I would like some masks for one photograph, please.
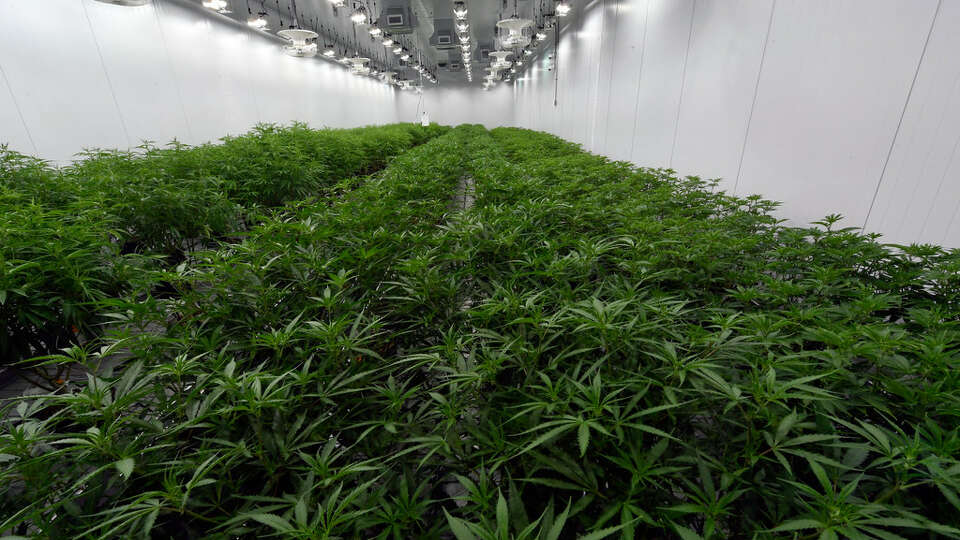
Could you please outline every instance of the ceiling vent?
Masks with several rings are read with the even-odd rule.
[[[451,49],[457,47],[459,44],[454,27],[453,19],[434,19],[434,32],[429,41],[430,45],[438,49]]]
[[[381,11],[377,22],[377,26],[387,33],[394,34],[407,34],[412,33],[416,24],[410,2],[406,0],[388,0]]]
[[[513,17],[496,22],[496,26],[499,30],[499,39],[504,48],[524,47],[530,43],[531,37],[529,30],[533,24],[533,20]]]

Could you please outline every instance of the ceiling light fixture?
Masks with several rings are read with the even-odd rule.
[[[461,1],[454,2],[454,7],[453,11],[455,16],[458,20],[462,20],[466,19],[468,12],[465,2]]]
[[[501,38],[501,43],[506,47],[525,47],[530,41],[530,37],[524,35],[524,30],[532,25],[533,21],[529,19],[515,18],[509,18],[497,22],[496,26],[501,29],[508,30],[508,35]]]
[[[266,13],[261,12],[256,16],[251,16],[247,21],[248,26],[257,30],[264,31],[268,29],[267,24]]]
[[[358,5],[354,10],[350,16],[351,21],[355,24],[360,25],[366,23],[367,19],[367,13],[366,8],[362,5]]]
[[[372,25],[369,29],[369,34],[374,37],[380,36],[382,34],[382,30],[377,26],[376,25]]]
[[[394,40],[393,40],[389,37],[385,37],[382,42],[382,45],[386,47],[390,47],[394,44]]]
[[[277,35],[291,42],[283,47],[284,52],[291,56],[298,57],[312,57],[316,55],[318,48],[316,43],[308,43],[308,40],[318,38],[318,33],[309,30],[299,29],[288,29],[277,32]]]
[[[490,67],[497,69],[504,69],[510,66],[510,62],[506,60],[508,56],[512,55],[511,51],[498,50],[488,54],[495,59],[491,63]]]
[[[216,11],[219,13],[229,13],[228,4],[226,0],[203,0],[202,3],[203,7]]]
[[[348,59],[348,63],[351,64],[351,72],[356,75],[364,75],[370,72],[370,68],[366,64],[370,61],[369,58],[356,56]]]
[[[571,9],[570,4],[563,0],[560,0],[555,6],[555,12],[557,17],[564,17],[568,15]]]

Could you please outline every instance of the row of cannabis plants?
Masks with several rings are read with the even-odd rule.
[[[0,323],[8,330],[0,334],[0,356],[7,362],[53,352],[77,339],[77,334],[95,335],[98,321],[94,316],[96,302],[119,295],[130,289],[145,266],[179,263],[199,243],[243,231],[246,221],[255,220],[259,210],[310,196],[327,196],[331,190],[350,188],[352,177],[365,175],[384,167],[391,158],[441,133],[445,128],[401,124],[342,130],[312,130],[300,125],[283,128],[266,124],[244,135],[224,138],[222,143],[190,147],[174,143],[165,149],[146,145],[134,152],[108,151],[88,152],[70,166],[59,168],[0,146]]]
[[[127,297],[100,304],[102,318],[113,321],[102,337],[44,361],[83,364],[92,375],[55,394],[11,403],[0,444],[5,496],[0,504],[0,532],[48,537],[492,538],[840,538],[960,537],[960,436],[958,422],[958,254],[927,245],[895,249],[836,225],[834,216],[810,228],[787,228],[770,215],[775,203],[716,192],[716,184],[607,161],[547,134],[463,125],[395,158],[383,172],[332,197],[298,199],[255,220],[242,236],[224,236],[176,267],[138,268]],[[475,185],[475,206],[454,210],[449,202],[464,185]]]
[[[435,241],[452,194],[464,171],[465,156],[472,155],[478,129],[460,128],[396,157],[386,169],[336,199],[301,200],[251,226],[245,235],[211,250],[192,253],[190,264],[148,272],[143,282],[168,282],[170,291],[158,298],[146,284],[105,315],[116,322],[103,338],[49,361],[79,363],[95,374],[60,394],[19,402],[5,431],[0,452],[5,458],[2,480],[9,488],[2,504],[0,530],[53,537],[146,535],[183,538],[270,532],[264,522],[275,522],[272,501],[302,489],[297,515],[307,526],[375,528],[376,520],[353,507],[373,508],[379,494],[414,479],[397,473],[379,479],[384,457],[410,434],[393,429],[392,440],[368,420],[406,412],[370,395],[373,388],[389,387],[387,374],[376,365],[423,341],[413,335],[423,324],[399,310],[391,317],[389,281]],[[102,369],[120,350],[127,356],[119,370]]]

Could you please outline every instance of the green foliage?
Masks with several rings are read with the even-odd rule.
[[[145,144],[140,152],[90,151],[72,165],[57,170],[44,162],[0,147],[0,321],[7,331],[0,336],[0,354],[7,362],[51,353],[78,341],[77,335],[97,335],[96,303],[140,286],[151,255],[163,255],[166,263],[179,264],[190,251],[212,239],[242,233],[249,221],[257,219],[257,208],[276,206],[293,199],[329,195],[347,178],[371,173],[385,166],[391,158],[443,132],[445,128],[403,124],[342,130],[312,130],[297,124],[286,128],[262,124],[246,135],[225,138],[222,144],[190,147],[175,143],[162,150]]]
[[[211,166],[196,162],[169,178],[217,178],[241,206],[260,196],[297,199],[258,216],[242,236],[228,236],[173,267],[140,272],[142,281],[170,284],[163,296],[143,287],[98,302],[100,316],[113,322],[102,338],[41,361],[80,364],[92,374],[61,392],[10,403],[0,441],[0,481],[7,487],[0,506],[0,531],[46,537],[198,537],[544,539],[577,538],[960,538],[960,424],[958,420],[958,253],[933,246],[884,246],[875,237],[836,227],[838,215],[806,228],[786,227],[770,214],[776,203],[718,192],[715,183],[605,160],[549,135],[521,130],[461,126],[399,155],[365,181],[316,185],[307,194],[296,191],[319,171],[376,169],[396,151],[351,143],[324,156],[308,147],[321,136],[263,130],[251,136],[295,140],[280,156],[314,155],[285,171],[274,192],[258,182],[272,160],[247,150],[250,140],[235,144],[239,174],[185,171]],[[450,198],[466,176],[476,185],[475,207],[451,212]],[[422,141],[407,126],[388,138],[401,147]],[[15,156],[26,169],[42,171],[43,166]]]

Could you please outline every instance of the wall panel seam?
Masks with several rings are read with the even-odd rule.
[[[747,124],[745,130],[733,191],[733,194],[736,194],[741,176],[742,168],[754,112],[758,97],[760,83],[773,22],[774,16],[776,9],[777,0],[772,0],[771,9],[768,21],[768,25],[763,45],[750,109],[748,113]]]
[[[647,33],[649,16],[650,0],[647,0],[644,15],[643,36],[641,42],[641,53],[637,79],[635,101],[635,109],[633,117],[633,128],[631,137],[630,152],[630,161],[633,161],[635,150],[635,141],[638,121],[641,84],[643,79],[643,73]]]
[[[681,114],[687,69],[687,64],[692,41],[694,24],[698,0],[693,0],[690,22],[688,32],[688,39],[681,72],[681,82],[678,99],[677,110],[675,121],[675,126],[670,154],[668,161],[668,167],[672,168],[674,155],[679,133],[679,122]]]
[[[116,94],[104,60],[102,52],[86,6],[85,0],[81,0],[81,6],[89,28],[91,36],[95,46],[104,76],[114,104],[117,112],[119,121],[127,143],[128,147],[132,147],[133,145]]]
[[[922,238],[929,220],[929,218],[938,199],[944,183],[954,163],[958,148],[960,145],[960,136],[958,136],[953,146],[950,157],[941,178],[934,196],[932,200],[931,207],[928,212],[917,238],[918,242]],[[946,240],[946,234],[949,230],[949,225],[945,230],[945,234],[943,240],[939,243],[943,244]],[[958,206],[960,206],[960,202],[958,202]]]
[[[959,133],[952,148],[949,158],[941,176],[941,180],[938,184],[937,189],[931,202],[931,206],[926,215],[923,224],[917,237],[918,242],[922,238],[928,224],[930,216],[939,198],[940,193],[948,175],[953,166],[960,143],[960,135]],[[952,102],[954,97],[960,89],[960,72],[958,72],[955,78],[953,88],[953,92],[944,107],[944,111],[941,120],[946,117],[946,110]],[[949,225],[945,230],[945,235],[943,239],[940,243],[943,244],[946,239],[946,235],[949,230]]]
[[[16,110],[19,118],[35,155],[39,155],[39,151],[26,122],[18,101],[15,96],[11,85],[5,71],[2,66],[0,63],[0,75],[2,75],[3,80]]]
[[[590,135],[590,151],[597,152],[596,143],[595,145],[597,120],[599,116],[600,100],[600,83],[603,59],[602,60],[603,47],[605,35],[605,14],[606,0],[600,0],[598,5],[601,12],[601,21],[600,42],[597,54],[597,66],[595,78],[594,113],[591,120]]]
[[[163,23],[161,19],[159,2],[155,2],[153,5],[154,14],[157,21],[159,32],[173,80],[181,110],[184,120],[187,134],[192,144],[195,140],[188,114],[187,114],[180,84],[179,77],[170,54],[170,50],[163,27]]]
[[[615,70],[616,60],[617,42],[616,37],[621,0],[615,0],[615,5],[613,19],[613,29],[611,39],[612,46],[611,50],[610,67],[608,81],[606,110],[604,124],[603,148],[606,153],[608,147],[609,135],[611,96],[613,89],[612,83]]]
[[[907,109],[908,109],[913,92],[926,52],[937,19],[942,5],[942,0],[938,0],[918,61],[905,100],[882,167],[864,222],[861,228],[861,232],[865,231],[871,215],[891,157],[899,135]]]
[[[926,174],[931,157],[934,153],[934,143],[927,146],[923,161],[918,170],[920,175],[914,185],[909,201],[904,208],[899,225],[897,227],[897,231],[902,230],[907,215],[912,207],[918,193],[921,180]],[[933,136],[934,141],[940,140],[940,135],[947,118],[947,110],[952,102],[952,98],[956,91],[960,82],[960,72],[958,72],[954,78],[953,83],[951,87],[953,91],[948,99],[944,102]],[[924,220],[920,230],[921,235],[925,229],[930,216],[942,186],[942,182],[946,175],[946,171],[949,170],[949,166],[945,170]],[[953,153],[951,153],[951,162],[952,158]]]

